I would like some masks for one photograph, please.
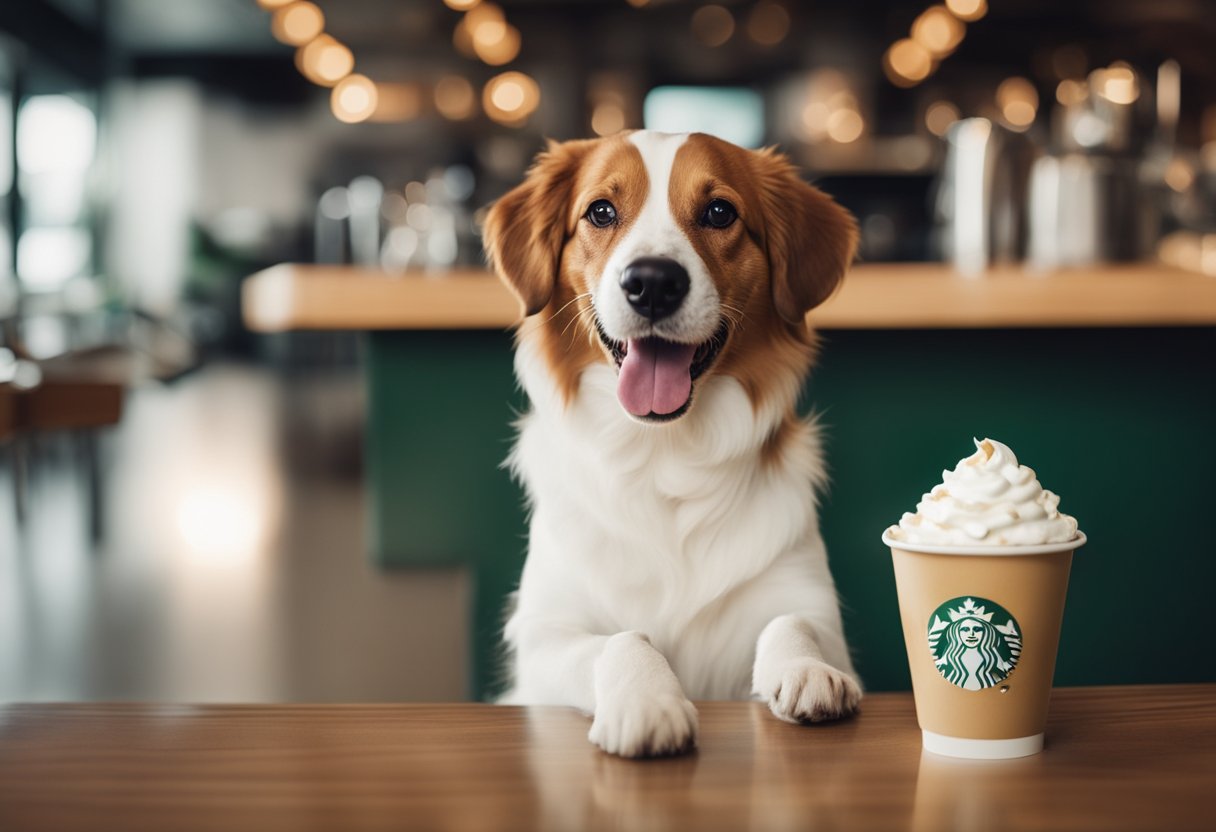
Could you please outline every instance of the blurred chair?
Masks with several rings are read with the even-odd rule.
[[[79,438],[86,470],[90,533],[95,540],[102,535],[101,476],[97,431],[101,428],[117,424],[121,418],[126,385],[117,378],[107,377],[103,367],[85,357],[69,353],[43,362],[29,360],[19,348],[0,348],[0,442],[9,442],[11,449],[17,521],[22,522],[27,512],[27,487],[30,437],[53,431],[73,431]]]

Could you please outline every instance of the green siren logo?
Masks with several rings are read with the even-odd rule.
[[[987,599],[976,597],[958,597],[941,604],[931,615],[928,628],[928,643],[937,669],[948,682],[966,690],[980,690],[996,685],[1007,677],[1017,664],[1022,648],[1022,636],[1016,620],[1001,606]]]

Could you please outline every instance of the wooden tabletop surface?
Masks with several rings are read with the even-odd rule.
[[[966,278],[941,263],[859,264],[852,269],[837,293],[809,315],[810,325],[822,329],[863,329],[1216,326],[1216,278],[1154,263],[1094,266],[1034,275],[1016,266],[996,267],[981,277]],[[481,268],[459,268],[444,272],[393,276],[378,269],[326,265],[280,264],[250,277],[243,286],[243,307],[246,324],[258,331],[316,330],[505,329],[518,320],[519,303],[496,277]]]
[[[602,754],[587,742],[588,719],[562,708],[514,708],[475,704],[210,706],[94,704],[0,706],[0,829],[27,832],[43,830],[390,830],[624,830],[971,830],[1211,830],[1216,782],[1216,685],[1060,689],[1053,698],[1047,750],[1036,757],[1000,762],[957,761],[922,753],[910,694],[871,694],[858,717],[837,724],[797,726],[780,723],[757,703],[700,703],[700,748],[686,757],[630,762]]]

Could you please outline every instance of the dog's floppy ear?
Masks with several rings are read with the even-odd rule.
[[[787,157],[770,148],[755,153],[753,158],[764,216],[764,242],[770,266],[773,298],[776,309],[783,319],[791,323],[802,323],[807,312],[827,299],[838,286],[855,255],[858,242],[857,224],[852,215],[819,190],[803,181]]]
[[[572,141],[561,143],[550,141],[546,150],[538,155],[524,182],[498,200],[489,211],[484,225],[484,243],[492,266],[523,303],[525,315],[532,315],[542,310],[551,299],[557,279],[561,254],[567,235],[567,211],[577,168],[593,141]]]

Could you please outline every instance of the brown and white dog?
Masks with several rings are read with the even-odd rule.
[[[593,715],[589,738],[606,751],[631,757],[676,752],[695,744],[698,716],[690,699],[763,699],[781,720],[813,722],[848,715],[862,697],[843,634],[838,602],[818,526],[815,491],[826,478],[815,427],[797,416],[795,404],[816,350],[805,314],[831,294],[853,258],[858,235],[853,218],[821,192],[803,182],[786,158],[770,150],[751,152],[706,135],[639,131],[604,139],[550,144],[523,183],[492,206],[484,234],[492,264],[523,302],[527,317],[517,335],[516,372],[531,401],[508,464],[526,488],[531,512],[528,556],[505,634],[512,656],[513,685],[504,703],[571,705]]]

